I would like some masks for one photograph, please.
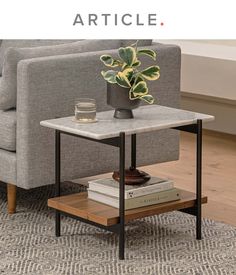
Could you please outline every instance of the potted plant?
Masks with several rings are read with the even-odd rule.
[[[154,100],[153,96],[148,92],[147,80],[151,81],[156,80],[160,77],[160,70],[159,66],[151,66],[145,69],[139,69],[141,62],[138,57],[145,55],[156,61],[156,54],[153,50],[147,49],[138,49],[137,45],[139,41],[127,47],[122,47],[118,49],[119,59],[115,59],[109,55],[102,55],[100,59],[106,67],[113,68],[106,71],[102,71],[101,73],[103,77],[107,82],[107,103],[115,109],[114,117],[122,119],[125,118],[133,118],[132,109],[137,108],[142,100],[149,104],[153,104]]]

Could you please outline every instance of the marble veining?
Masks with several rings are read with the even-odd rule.
[[[126,135],[130,135],[136,133],[148,132],[195,123],[199,118],[205,122],[214,120],[214,116],[203,114],[157,105],[153,105],[149,106],[143,106],[134,110],[134,119],[117,119],[113,118],[114,111],[101,112],[97,113],[97,123],[81,124],[74,121],[72,117],[67,117],[42,121],[40,124],[45,127],[59,130],[75,134],[100,140],[101,139],[115,137],[119,136],[119,132],[125,132]]]

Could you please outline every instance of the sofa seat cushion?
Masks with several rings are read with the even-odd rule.
[[[16,110],[1,111],[0,109],[0,149],[2,149],[10,151],[16,151]]]
[[[0,110],[5,110],[13,108],[16,108],[17,82],[17,66],[20,61],[26,59],[30,59],[40,57],[73,54],[78,53],[99,51],[119,48],[121,44],[121,40],[83,40],[71,43],[51,46],[47,46],[27,48],[8,48],[5,54],[2,75],[2,80],[0,84]]]

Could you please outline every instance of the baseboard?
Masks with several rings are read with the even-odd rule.
[[[181,108],[192,111],[210,114],[215,116],[215,121],[203,124],[204,129],[207,129],[215,131],[229,134],[236,135],[236,126],[235,122],[236,114],[236,109],[234,104],[230,104],[226,101],[215,100],[211,96],[209,99],[206,97],[200,97],[198,94],[195,98],[193,94],[188,95],[188,93],[183,93],[181,96]]]
[[[206,136],[220,138],[225,140],[232,141],[236,142],[236,136],[231,134],[220,132],[212,130],[207,129],[203,129],[203,135]]]

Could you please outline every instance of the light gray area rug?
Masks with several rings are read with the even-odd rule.
[[[82,223],[69,218],[63,218],[62,227],[62,237],[58,238],[54,237],[54,218],[53,211],[47,208],[47,198],[53,195],[53,187],[44,187],[29,191],[19,190],[18,195],[18,207],[17,214],[10,216],[6,214],[6,196],[5,185],[0,185],[0,274],[25,274],[55,275],[60,274],[89,274],[93,275],[100,274],[145,274],[152,275],[179,274],[183,275],[188,274],[210,274],[215,275],[220,274],[236,274],[236,228],[220,223],[209,220],[203,220],[203,231],[204,239],[200,241],[195,240],[195,220],[192,216],[178,212],[174,212],[131,222],[127,227],[126,242],[126,260],[118,261],[118,248],[117,243],[118,239],[116,235]],[[78,185],[66,183],[63,188],[69,192],[81,189]]]

